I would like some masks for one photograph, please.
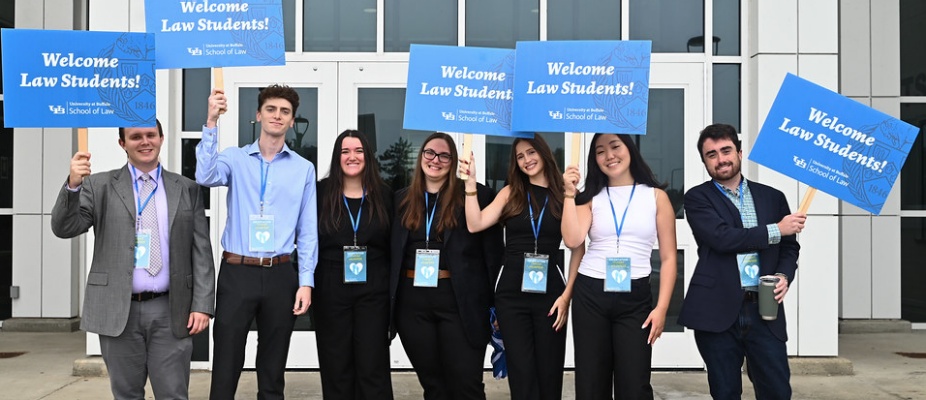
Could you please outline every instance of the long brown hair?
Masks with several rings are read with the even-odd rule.
[[[357,138],[362,146],[365,166],[361,174],[361,180],[365,196],[370,205],[371,221],[376,220],[383,224],[388,224],[389,218],[383,197],[382,189],[385,185],[381,177],[376,157],[365,134],[356,130],[345,130],[336,139],[332,153],[328,177],[329,181],[325,193],[319,193],[320,201],[319,209],[325,211],[318,216],[323,228],[329,232],[336,232],[347,212],[342,198],[344,187],[344,174],[340,164],[343,139],[349,137]]]
[[[451,160],[447,177],[438,192],[445,195],[439,197],[439,204],[440,210],[436,227],[438,234],[453,228],[457,225],[457,213],[463,207],[462,185],[456,174],[458,162],[458,154],[452,136],[442,132],[435,132],[425,139],[419,151],[411,183],[397,209],[403,211],[402,226],[409,230],[414,231],[418,229],[423,225],[425,211],[424,194],[426,190],[426,185],[424,172],[421,166],[424,151],[432,140],[441,139],[446,142],[450,150]]]
[[[563,177],[549,146],[542,136],[535,134],[533,138],[518,138],[512,143],[507,177],[509,189],[508,201],[503,208],[500,218],[503,221],[516,216],[522,212],[526,201],[526,195],[529,185],[529,178],[520,168],[517,161],[517,147],[519,143],[525,142],[532,146],[538,153],[543,163],[543,174],[547,181],[549,190],[552,194],[549,201],[550,210],[554,218],[560,219],[562,214],[564,187]],[[533,207],[540,209],[540,199],[532,198]]]

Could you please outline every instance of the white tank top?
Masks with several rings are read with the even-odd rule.
[[[631,257],[631,279],[648,277],[651,272],[651,259],[652,251],[657,239],[656,220],[656,204],[654,188],[638,183],[631,199],[632,185],[605,188],[593,198],[591,204],[592,220],[588,235],[589,239],[587,251],[581,261],[578,272],[589,277],[600,279],[605,279],[606,257]],[[614,216],[616,214],[618,226],[624,218],[620,240],[619,253],[617,247],[617,235]],[[608,203],[609,197],[614,207],[614,214]],[[622,216],[626,207],[626,217]],[[627,209],[628,199],[631,205]]]

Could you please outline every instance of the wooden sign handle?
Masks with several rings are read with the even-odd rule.
[[[78,152],[88,152],[88,128],[78,128]]]
[[[216,89],[220,89],[224,90],[224,75],[222,67],[215,67],[211,70],[213,70],[214,82],[214,86]],[[227,110],[220,110],[218,114],[224,114]]]
[[[571,152],[570,165],[574,165],[578,167],[580,162],[580,152],[582,144],[582,134],[579,132],[571,132],[572,142],[571,146],[572,146]]]
[[[469,160],[472,150],[473,134],[465,133],[463,136],[463,143],[462,152],[460,156],[462,160],[463,159]],[[465,174],[461,174],[459,177],[461,180],[466,181],[469,179],[469,175]]]
[[[809,208],[811,202],[817,190],[816,188],[810,187],[805,194],[801,202],[799,209],[799,213],[806,213]]]

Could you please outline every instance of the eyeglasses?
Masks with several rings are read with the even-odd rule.
[[[423,155],[426,160],[434,160],[436,156],[441,163],[449,163],[453,156],[449,153],[437,153],[431,149],[423,149]]]

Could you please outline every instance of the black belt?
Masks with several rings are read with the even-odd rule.
[[[747,291],[744,291],[744,294],[743,298],[744,302],[757,302],[758,300],[758,292],[754,291]]]
[[[150,292],[134,293],[130,296],[132,301],[137,301],[142,302],[154,299],[168,294],[168,292]]]

